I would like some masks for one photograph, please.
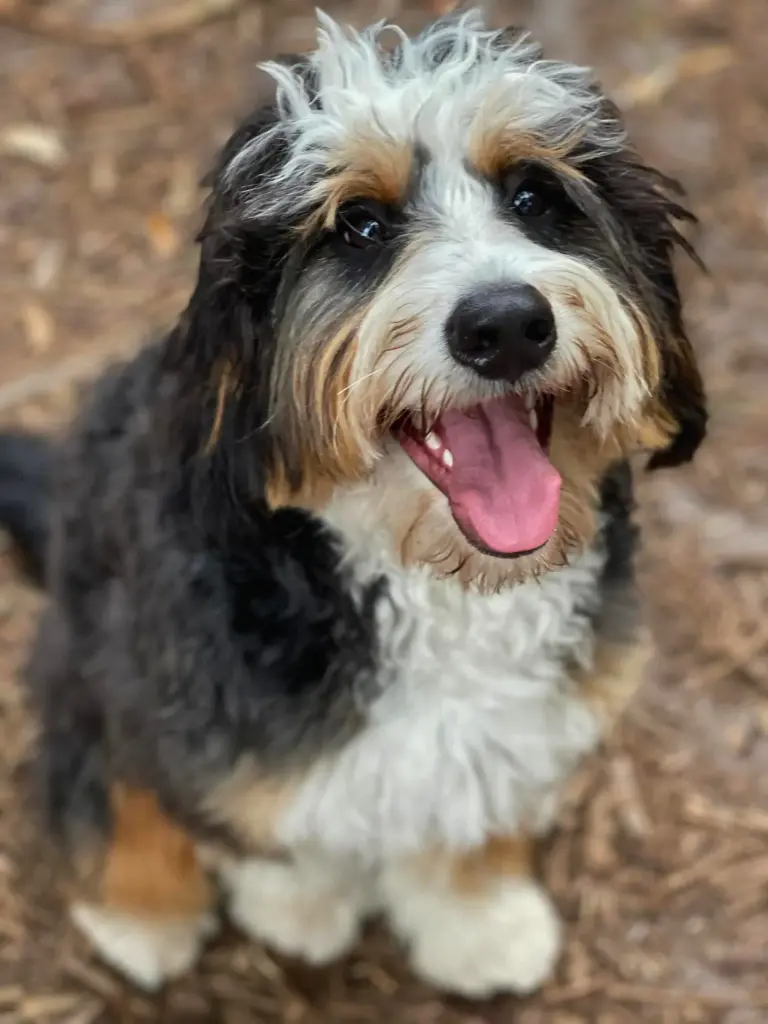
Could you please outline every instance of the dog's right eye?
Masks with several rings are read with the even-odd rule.
[[[350,204],[339,211],[336,224],[336,232],[346,245],[359,249],[363,249],[381,245],[386,240],[387,230],[383,218],[370,207],[363,204]]]

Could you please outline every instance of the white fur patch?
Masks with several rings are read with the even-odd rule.
[[[561,928],[556,912],[547,895],[534,880],[524,877],[506,877],[491,881],[487,892],[465,896],[449,890],[436,881],[425,879],[423,871],[412,877],[406,866],[400,865],[386,869],[381,880],[390,922],[409,948],[412,967],[423,979],[441,989],[472,998],[486,998],[504,990],[527,995],[549,979],[558,959],[562,943]]]
[[[384,137],[387,141],[420,142],[435,156],[463,153],[471,126],[480,115],[484,124],[534,133],[554,147],[578,131],[596,152],[610,152],[619,148],[625,135],[618,123],[595,116],[601,103],[591,70],[562,62],[541,60],[539,47],[526,35],[504,42],[502,32],[486,29],[481,11],[470,10],[459,17],[437,21],[416,38],[409,38],[397,27],[382,21],[361,32],[343,28],[326,15],[319,13],[318,47],[308,60],[318,98],[308,90],[304,69],[269,63],[263,67],[277,82],[276,102],[281,121],[269,132],[251,140],[230,163],[229,176],[236,177],[280,136],[290,138],[291,154],[274,183],[273,202],[303,201],[296,180],[312,182],[352,138]],[[399,62],[387,59],[383,45],[389,33],[401,45]],[[261,194],[253,199],[253,215],[261,217],[274,215]],[[311,188],[303,199],[312,203]]]
[[[292,864],[259,859],[247,860],[226,868],[221,872],[221,880],[228,895],[228,911],[233,923],[247,934],[286,955],[300,957],[312,964],[323,964],[338,958],[351,947],[357,937],[361,920],[373,905],[372,879],[356,864],[327,860],[317,853],[307,856],[299,852]]]
[[[91,942],[103,960],[145,991],[156,991],[166,982],[183,974],[194,965],[206,940],[214,935],[219,924],[213,914],[205,914],[193,919],[161,920],[141,919],[91,904],[77,903],[71,907],[71,919]]]
[[[565,668],[567,661],[590,664],[593,633],[589,613],[594,606],[603,557],[597,550],[585,553],[570,566],[492,596],[469,593],[454,581],[436,579],[426,570],[399,567],[387,555],[389,540],[377,526],[380,493],[369,483],[341,493],[324,513],[347,540],[350,565],[361,581],[385,572],[390,588],[390,601],[380,606],[378,696],[364,708],[368,725],[338,753],[315,765],[277,826],[278,839],[289,845],[309,842],[326,850],[378,860],[439,845],[459,850],[481,845],[489,834],[506,834],[517,829],[540,830],[547,827],[556,806],[558,791],[580,760],[599,740],[599,723],[593,712],[581,699]]]

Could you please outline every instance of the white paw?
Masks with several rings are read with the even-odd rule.
[[[561,926],[556,912],[547,894],[531,879],[514,878],[498,882],[491,891],[475,897],[458,895],[444,889],[413,891],[390,908],[391,919],[396,929],[409,946],[412,966],[423,979],[441,989],[471,998],[487,998],[499,992],[530,993],[542,985],[552,974],[562,948]]]
[[[229,897],[228,905],[231,921],[247,934],[280,952],[319,965],[337,959],[351,947],[357,937],[361,920],[369,906],[370,890],[359,876],[330,875],[321,865],[301,861],[296,865],[264,860],[249,860],[224,870],[220,878]]]
[[[167,981],[182,975],[195,963],[206,940],[218,930],[218,922],[213,914],[204,914],[197,918],[159,921],[144,920],[94,905],[79,903],[71,907],[71,918],[92,943],[103,960],[145,991],[156,991]]]

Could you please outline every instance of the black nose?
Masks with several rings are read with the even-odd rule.
[[[527,372],[540,368],[553,351],[556,340],[556,324],[549,301],[535,288],[525,283],[486,288],[461,300],[449,318],[446,327],[447,340],[451,353],[456,360],[488,379],[514,382]]]

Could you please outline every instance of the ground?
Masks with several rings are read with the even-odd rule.
[[[53,881],[55,862],[41,853],[17,776],[31,732],[15,682],[40,599],[19,580],[7,552],[0,562],[0,1024],[109,1024],[195,1021],[444,1024],[625,1024],[629,1022],[753,1024],[768,1021],[768,531],[766,523],[768,407],[763,396],[768,379],[768,99],[768,4],[756,0],[520,0],[487,4],[494,17],[533,26],[555,53],[593,64],[627,111],[632,131],[647,157],[684,181],[701,222],[696,239],[711,276],[683,267],[689,318],[710,391],[713,415],[711,436],[693,468],[645,482],[641,513],[647,529],[642,577],[659,651],[643,690],[611,744],[585,767],[540,866],[570,926],[568,949],[556,980],[534,998],[475,1006],[441,999],[411,978],[391,942],[374,932],[351,960],[325,972],[302,970],[230,935],[213,947],[195,974],[172,986],[157,1002],[141,997],[96,963],[67,927]],[[198,175],[259,84],[254,61],[265,53],[300,49],[312,39],[312,4],[294,0],[0,0],[0,309],[3,318],[0,420],[55,429],[77,400],[77,389],[103,362],[165,324],[183,304],[195,260],[192,239],[199,209]],[[333,0],[326,6],[357,24],[385,14],[416,26],[429,9],[396,0]]]

